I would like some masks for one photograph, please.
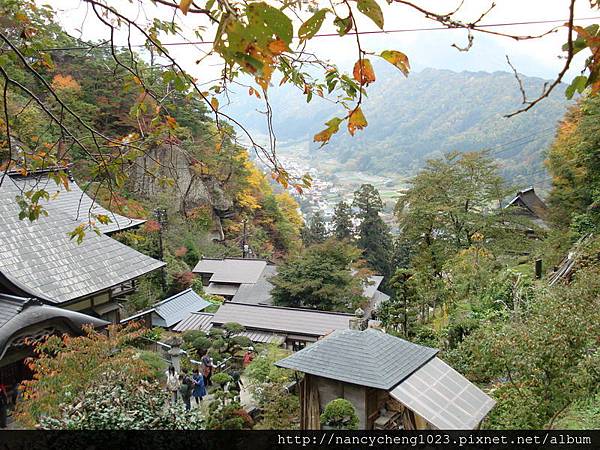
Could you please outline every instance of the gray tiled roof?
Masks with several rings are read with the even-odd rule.
[[[14,296],[10,295],[0,294],[0,327],[17,315],[21,310],[24,304],[28,300],[21,297]]]
[[[387,390],[391,389],[422,366],[437,354],[439,350],[415,344],[374,329],[368,329],[363,331],[351,330],[338,331],[286,358],[275,363],[277,366],[354,384]]]
[[[439,429],[474,429],[494,406],[495,401],[451,367],[436,357],[429,361],[390,392],[392,396],[425,419]]]
[[[370,299],[376,294],[378,288],[382,282],[384,277],[379,275],[374,275],[369,277],[363,288],[363,296],[364,296]]]
[[[14,198],[21,193],[12,182],[6,179],[0,189],[0,273],[14,288],[27,294],[54,303],[62,303],[104,291],[123,282],[133,279],[164,266],[163,262],[151,258],[107,236],[88,231],[81,245],[69,238],[68,233],[73,231],[75,224],[72,219],[58,209],[50,211],[48,216],[42,216],[33,222],[18,219],[19,208]]]
[[[205,300],[190,288],[189,288],[154,305],[153,309],[160,317],[164,319],[166,327],[170,327],[185,319],[191,312],[199,312],[212,304]]]
[[[210,313],[198,312],[193,312],[177,324],[173,329],[173,331],[178,332],[183,332],[193,330],[208,332],[212,326],[212,321],[214,314]]]
[[[365,309],[365,315],[370,316],[373,311],[378,309],[382,303],[388,301],[390,298],[390,296],[380,291],[376,290]]]
[[[207,294],[223,296],[233,296],[237,293],[239,285],[235,284],[221,283],[212,283],[205,287],[205,291]]]
[[[236,336],[242,336],[246,337],[255,343],[263,343],[280,345],[284,343],[286,339],[286,337],[282,335],[276,334],[269,332],[259,331],[253,330],[255,331],[246,331],[236,334]]]
[[[263,260],[234,258],[218,259],[203,258],[197,264],[193,270],[194,273],[207,273],[212,274],[209,282],[242,284],[245,283],[256,283],[267,264],[268,263]]]
[[[260,330],[281,333],[288,333],[319,337],[338,329],[347,329],[352,315],[339,313],[323,312],[314,310],[255,305],[230,302],[225,302],[217,311],[213,319],[213,325],[220,325],[230,322],[236,322],[249,329]]]
[[[264,269],[256,283],[252,284],[241,284],[233,298],[233,302],[255,304],[265,304],[267,305],[272,304],[271,294],[270,293],[274,286],[269,281],[269,279],[277,274],[277,267],[273,265],[267,265]]]
[[[92,218],[91,214],[108,216],[112,222],[106,224],[96,223],[99,230],[103,233],[111,233],[117,231],[121,231],[142,224],[146,220],[128,218],[108,210],[102,207],[90,197],[73,180],[69,184],[69,191],[62,184],[58,185],[46,175],[37,175],[29,177],[11,177],[13,182],[21,189],[25,191],[33,189],[37,190],[42,189],[46,190],[51,196],[51,200],[48,201],[42,200],[41,203],[46,210],[50,212],[58,210],[70,218],[76,223],[86,223]]]
[[[65,309],[42,304],[35,300],[0,294],[0,358],[2,358],[12,340],[22,334],[21,331],[29,327],[39,324],[44,324],[54,321],[59,321],[62,323],[66,323],[71,330],[76,331],[80,330],[83,325],[90,324],[96,327],[107,326],[109,322],[87,315],[77,312]]]

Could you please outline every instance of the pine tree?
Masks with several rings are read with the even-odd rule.
[[[323,216],[319,210],[309,219],[308,223],[302,231],[302,236],[305,246],[308,246],[324,242],[327,238],[327,230]]]
[[[380,215],[383,208],[383,203],[377,190],[371,184],[363,184],[354,194],[353,206],[358,209],[358,216],[361,222],[358,228],[358,235],[357,246],[363,250],[363,256],[370,267],[386,278],[391,274],[392,240],[389,228],[384,222]]]
[[[332,221],[333,223],[333,233],[336,238],[340,240],[349,239],[353,238],[353,232],[352,215],[350,206],[344,201],[340,201],[335,207]]]
[[[398,269],[389,282],[394,291],[393,297],[389,300],[383,303],[377,313],[378,317],[382,322],[386,330],[394,330],[402,333],[406,338],[410,335],[418,318],[419,305],[418,302],[418,294],[412,279],[413,275],[412,271],[405,269]]]

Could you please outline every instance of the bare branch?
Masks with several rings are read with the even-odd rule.
[[[569,10],[569,20],[567,24],[568,29],[567,56],[564,65],[557,77],[549,86],[545,88],[543,93],[539,97],[532,101],[528,101],[526,106],[512,113],[505,115],[506,119],[529,110],[544,99],[548,97],[551,93],[561,82],[569,69],[574,57],[574,47],[573,30],[574,18],[575,0],[571,0]]]

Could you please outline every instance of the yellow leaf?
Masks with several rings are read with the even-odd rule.
[[[181,0],[179,4],[179,9],[184,13],[182,14],[186,15],[191,5],[193,0]]]
[[[368,123],[360,107],[356,107],[351,113],[349,117],[348,130],[353,137],[356,131],[357,130],[361,130],[365,128],[368,124]]]
[[[314,142],[322,142],[324,146],[328,142],[333,135],[338,132],[342,119],[336,117],[326,122],[327,128],[323,130],[314,136]]]
[[[376,80],[375,74],[373,68],[369,59],[359,59],[354,66],[353,75],[356,80],[362,85],[367,85],[372,82]]]
[[[402,73],[407,77],[410,69],[410,66],[408,58],[404,53],[394,50],[385,50],[379,55],[384,59],[401,70]]]
[[[284,52],[288,50],[288,46],[287,45],[284,41],[280,39],[275,39],[277,40],[271,41],[268,45],[269,49],[273,55],[279,55]]]
[[[216,97],[212,97],[210,103],[212,107],[215,111],[218,110],[219,104],[219,102],[217,98]]]

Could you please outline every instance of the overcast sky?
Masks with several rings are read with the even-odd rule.
[[[463,46],[466,42],[466,32],[461,30],[428,31],[367,35],[361,37],[364,49],[374,51],[393,49],[404,51],[409,57],[414,70],[429,67],[450,69],[456,71],[465,70],[482,71],[510,70],[506,62],[505,55],[509,55],[518,71],[526,75],[553,79],[561,68],[561,46],[566,40],[566,30],[562,29],[556,33],[534,41],[515,41],[511,39],[477,34],[473,47],[469,52],[460,52],[450,46],[454,43]],[[482,23],[501,23],[546,20],[567,20],[569,0],[497,0],[497,5]],[[86,5],[78,0],[60,0],[51,3],[58,13],[59,21],[72,33],[90,40],[106,39],[109,33]],[[356,59],[355,37],[317,37],[310,42],[309,50],[349,71]],[[218,75],[217,58],[208,58],[198,65],[194,63],[211,45],[171,47],[171,52],[186,69],[201,81],[209,81]],[[385,30],[390,30],[436,26],[435,22],[426,19],[409,8],[380,1],[385,15]],[[135,0],[132,5],[122,0],[114,3],[121,10],[143,22],[149,20],[159,11],[166,12],[168,8],[157,9],[146,6],[142,11]],[[484,0],[466,0],[458,17],[467,20],[477,18],[492,3]],[[209,24],[203,17],[195,15],[179,19],[187,39],[195,40],[193,29]],[[554,24],[514,26],[493,30],[528,35],[542,33]],[[417,3],[439,12],[447,12],[457,6],[459,2],[452,0],[421,0]],[[598,16],[598,11],[591,10],[588,0],[577,0],[576,18]],[[378,29],[368,18],[361,17],[358,24],[360,31],[373,31]],[[208,28],[202,37],[209,42],[214,36],[214,28]],[[330,17],[320,32],[334,32]],[[578,58],[569,78],[582,68],[582,58]],[[181,37],[172,37],[163,41],[182,41]],[[137,43],[144,43],[140,36],[133,38]],[[583,25],[598,21],[577,22]],[[300,21],[294,27],[296,33]]]

